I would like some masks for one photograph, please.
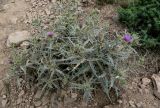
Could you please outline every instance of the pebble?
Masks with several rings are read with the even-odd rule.
[[[42,95],[42,94],[41,90],[38,90],[35,95],[34,97],[37,99],[40,99]]]
[[[71,93],[71,97],[75,99],[77,98],[78,94],[76,93]]]
[[[102,108],[110,108],[110,106],[105,106]]]
[[[50,10],[46,8],[45,11],[47,15],[50,15],[51,14]]]
[[[18,98],[17,103],[18,104],[20,104],[22,102],[22,98]]]
[[[7,100],[2,100],[2,106],[5,107],[7,103]]]
[[[8,97],[5,95],[3,95],[2,98],[5,99]]]
[[[31,42],[25,41],[21,43],[20,46],[20,47],[25,49],[29,47],[30,43]]]
[[[41,106],[42,102],[41,101],[37,101],[33,103],[35,104],[34,105],[37,107]]]
[[[19,94],[18,97],[22,97],[25,93],[23,89],[22,92],[21,90]]]
[[[45,105],[49,103],[49,101],[48,96],[47,98],[46,96],[42,98],[42,105]]]
[[[55,16],[54,15],[50,15],[49,19],[50,18],[52,20],[54,20]]]
[[[141,102],[136,104],[137,108],[143,108],[143,103]]]
[[[142,80],[142,84],[146,86],[151,82],[151,80],[147,78],[143,78]]]
[[[129,101],[129,105],[133,108],[137,107],[135,106],[135,102],[133,101]]]
[[[121,100],[117,100],[118,103],[121,104],[124,102]]]

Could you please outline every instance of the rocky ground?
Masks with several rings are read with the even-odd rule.
[[[14,79],[10,79],[11,83],[4,82],[8,77],[8,69],[10,62],[9,53],[10,55],[10,49],[13,43],[19,47],[24,48],[30,43],[27,40],[31,38],[31,34],[35,34],[35,33],[39,32],[39,29],[33,26],[39,24],[36,19],[40,19],[42,23],[38,26],[47,31],[52,24],[55,16],[52,10],[52,6],[55,2],[55,0],[0,0],[0,50],[1,48],[0,55],[0,89],[1,93],[0,102],[1,100],[0,108],[160,108],[160,75],[159,70],[160,66],[160,59],[159,55],[154,54],[150,57],[148,53],[144,58],[144,63],[139,66],[134,66],[128,71],[129,75],[127,79],[127,83],[125,87],[125,91],[121,97],[115,104],[111,105],[106,105],[108,104],[103,95],[104,94],[97,95],[93,101],[87,105],[81,101],[81,96],[73,91],[67,91],[63,90],[56,93],[48,92],[41,96],[41,91],[37,88],[32,87],[26,82],[21,78],[18,87]],[[125,28],[118,24],[117,15],[115,11],[118,6],[110,5],[106,5],[106,6],[99,8],[103,17],[102,19],[108,21],[110,26],[109,30],[112,32],[119,31],[123,31]],[[92,2],[89,7],[83,7],[85,11],[87,11],[94,7]]]

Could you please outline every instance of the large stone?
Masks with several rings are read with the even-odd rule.
[[[31,37],[30,33],[27,31],[16,31],[18,32],[11,33],[8,38],[7,42],[7,46],[10,47],[11,47],[12,44],[18,45],[24,41],[29,40]]]
[[[160,75],[153,74],[151,78],[152,78],[153,83],[154,87],[154,95],[158,98],[160,99]]]

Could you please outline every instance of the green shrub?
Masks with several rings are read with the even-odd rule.
[[[125,8],[123,8],[119,9],[119,11],[120,21],[126,25],[128,26],[131,31],[135,31],[139,33],[140,34],[142,38],[142,42],[143,42],[145,46],[150,47],[158,45],[160,41],[160,7],[160,1],[158,0],[140,0],[134,5],[130,5],[129,7]]]
[[[120,5],[125,7],[132,3],[133,5],[135,1],[138,1],[136,0],[96,0],[96,3],[100,5],[103,5],[107,3],[110,4],[117,3],[115,4],[120,4]]]
[[[96,3],[101,5],[107,3],[114,3],[114,0],[96,0]]]
[[[120,36],[113,40],[109,39],[109,35],[107,31],[107,24],[100,24],[99,15],[97,11],[95,10],[89,14],[85,14],[84,12],[77,10],[77,6],[75,2],[71,2],[61,5],[58,9],[56,6],[57,12],[59,15],[55,20],[53,27],[54,35],[48,37],[46,32],[43,33],[31,40],[30,45],[28,49],[16,49],[13,56],[13,63],[11,71],[15,77],[19,78],[23,78],[32,84],[36,84],[36,86],[41,87],[43,91],[46,90],[58,90],[68,88],[81,91],[84,95],[84,99],[88,100],[92,95],[92,91],[96,89],[101,88],[107,95],[109,99],[110,95],[110,91],[113,90],[118,96],[119,90],[118,85],[120,85],[124,80],[123,72],[119,70],[119,64],[121,64],[135,51],[131,48],[131,44],[127,44]],[[83,23],[79,20],[82,16],[83,18]]]

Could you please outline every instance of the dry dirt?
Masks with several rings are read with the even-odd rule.
[[[0,108],[160,108],[160,100],[153,95],[153,85],[151,79],[152,74],[154,73],[158,74],[159,70],[159,62],[156,62],[160,59],[158,55],[154,54],[152,55],[148,54],[142,58],[144,58],[143,64],[138,66],[134,66],[128,71],[129,75],[127,78],[127,83],[125,87],[124,86],[124,91],[120,99],[116,103],[112,105],[108,105],[105,99],[104,94],[99,93],[99,95],[96,95],[95,100],[88,105],[80,101],[81,100],[77,94],[70,91],[63,91],[56,93],[45,93],[45,95],[42,99],[38,99],[40,96],[40,92],[37,88],[31,87],[23,80],[20,82],[22,86],[18,88],[14,81],[3,89],[1,93],[0,102],[1,100]],[[36,32],[30,25],[33,19],[40,16],[43,20],[48,15],[51,20],[52,16],[49,9],[51,4],[48,0],[0,0],[0,80],[5,79],[7,74],[10,60],[9,59],[9,50],[6,46],[6,40],[9,34],[15,31],[27,30],[32,33]],[[117,5],[107,5],[100,8],[101,12],[103,16],[103,20],[108,20],[110,27],[110,32],[119,31],[124,31],[124,27],[118,24],[117,16],[116,11]],[[143,78],[147,78],[151,81],[145,86],[142,81]],[[43,28],[47,29],[49,25],[44,23]],[[2,88],[2,84],[0,84],[0,88]],[[46,23],[46,20],[42,21]],[[94,6],[88,7],[93,8]]]
[[[24,11],[27,7],[26,3],[22,0],[14,0],[16,1],[10,0],[0,0],[0,50],[1,48],[0,53],[1,51],[0,56],[0,67],[1,65],[0,72],[0,79],[2,79],[5,73],[4,71],[5,71],[7,67],[6,67],[8,60],[8,52],[6,51],[5,42],[7,38],[8,35],[13,32],[17,30],[20,30],[25,29],[22,25],[21,20],[24,16],[25,18],[25,11]]]

